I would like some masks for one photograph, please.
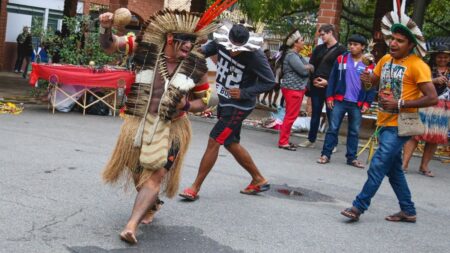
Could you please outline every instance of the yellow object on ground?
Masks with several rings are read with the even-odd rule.
[[[16,104],[9,102],[3,103],[5,102],[0,102],[0,114],[15,114],[15,115],[19,114],[24,110],[23,105],[21,105],[17,106]]]

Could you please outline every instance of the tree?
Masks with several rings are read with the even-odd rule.
[[[262,21],[266,23],[269,30],[276,33],[285,34],[295,26],[301,30],[308,26],[309,21],[315,19],[320,4],[320,0],[279,0],[275,1],[271,0],[238,0],[239,8],[246,14],[248,18],[254,21]],[[381,20],[385,13],[392,10],[392,0],[344,0],[342,14],[341,12],[340,37],[341,41],[345,42],[349,34],[356,33],[360,33],[368,37],[372,37],[377,31],[381,31],[379,27]],[[450,12],[450,0],[412,0],[408,0],[407,5],[408,15],[413,16],[414,5],[425,4],[426,10],[423,27],[423,32],[427,38],[438,36],[447,36],[450,32],[450,19],[447,17]],[[420,15],[420,11],[416,11],[416,15]],[[311,26],[315,29],[314,25]],[[421,3],[416,2],[421,1]]]
[[[277,34],[284,35],[291,31],[294,28],[298,28],[304,35],[312,36],[315,32],[315,22],[317,15],[317,11],[321,0],[279,0],[275,1],[269,0],[240,0],[238,2],[240,10],[241,10],[245,13],[249,20],[256,22],[264,22],[266,25],[266,29],[272,33]]]
[[[63,16],[66,17],[75,17],[77,8],[78,0],[65,0],[64,3]],[[70,32],[66,23],[67,22],[63,22],[62,29],[61,33],[63,37],[64,37],[68,36]]]

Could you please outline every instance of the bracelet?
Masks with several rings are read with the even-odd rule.
[[[188,110],[189,110],[191,105],[189,101],[187,99],[186,102],[183,108],[182,107],[182,111],[188,112]]]
[[[404,103],[402,99],[399,99],[398,102],[398,109],[400,110],[402,106]]]

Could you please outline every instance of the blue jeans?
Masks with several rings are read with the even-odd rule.
[[[400,208],[402,211],[409,215],[416,215],[414,204],[411,199],[411,194],[402,167],[402,151],[404,143],[411,137],[398,137],[398,127],[383,127],[379,134],[379,146],[372,159],[368,173],[368,178],[363,187],[361,192],[353,202],[353,206],[357,208],[362,213],[368,209],[372,198],[376,193],[380,186],[385,176],[387,176],[399,202]]]
[[[334,106],[331,112],[330,126],[327,131],[323,147],[322,154],[329,158],[331,157],[333,148],[338,144],[338,137],[340,126],[345,115],[346,112],[348,116],[347,150],[346,156],[347,158],[347,163],[350,164],[353,160],[357,159],[357,152],[359,137],[359,130],[362,118],[360,109],[356,102],[340,101],[335,101]]]
[[[325,95],[317,94],[315,94],[311,96],[311,98],[312,114],[310,124],[310,129],[308,135],[308,140],[313,143],[316,141],[318,131],[320,122],[320,118],[322,114],[322,109],[324,105],[325,99]],[[330,122],[330,117],[331,111],[330,111],[327,106],[326,110],[328,123]]]

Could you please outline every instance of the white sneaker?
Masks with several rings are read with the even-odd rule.
[[[332,153],[336,153],[338,151],[337,148],[338,147],[334,147],[332,151]]]
[[[300,144],[299,143],[299,147],[309,148],[313,148],[315,147],[315,143],[313,142],[308,141],[310,140],[306,140],[306,141]]]

